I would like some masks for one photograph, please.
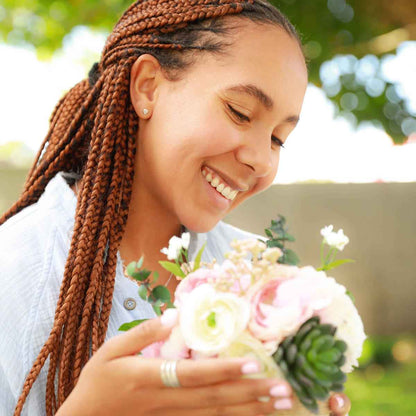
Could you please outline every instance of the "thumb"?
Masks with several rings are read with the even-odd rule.
[[[101,348],[101,357],[107,360],[110,360],[125,356],[136,354],[144,348],[152,343],[166,339],[169,335],[177,320],[178,313],[177,309],[170,308],[166,310],[162,316],[158,318],[148,320],[122,334],[115,337],[106,342]]]

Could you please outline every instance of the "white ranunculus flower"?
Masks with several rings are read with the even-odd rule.
[[[321,234],[324,238],[324,243],[341,251],[343,250],[345,246],[349,243],[349,238],[345,235],[344,234],[343,230],[341,229],[337,232],[333,232],[333,225],[329,225],[321,229]]]
[[[245,300],[232,293],[217,292],[210,284],[202,284],[184,296],[181,307],[180,318],[180,326],[186,345],[194,351],[207,355],[215,355],[228,348],[232,341],[241,334],[246,327],[250,316],[250,304]]]
[[[348,347],[345,353],[346,361],[341,370],[347,373],[352,371],[354,366],[358,366],[358,359],[361,355],[362,351],[363,343],[366,338],[364,331],[363,323],[357,310],[350,297],[345,293],[336,296],[328,307],[319,312],[321,323],[329,323],[337,327],[335,337],[346,342]]]

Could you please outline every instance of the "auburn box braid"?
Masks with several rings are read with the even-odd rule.
[[[19,199],[0,220],[0,224],[39,199],[49,181],[59,172],[70,172],[80,179],[73,233],[51,332],[26,379],[14,413],[20,415],[27,397],[48,357],[49,365],[46,387],[46,415],[53,415],[72,391],[87,360],[104,342],[111,310],[118,250],[127,219],[134,175],[134,161],[139,120],[130,101],[129,89],[131,67],[140,55],[149,53],[156,57],[167,75],[173,80],[178,79],[193,62],[194,55],[201,51],[221,53],[227,48],[226,35],[232,28],[222,16],[237,15],[257,22],[278,25],[300,42],[295,29],[281,13],[264,0],[233,1],[225,0],[141,0],[131,5],[123,15],[108,38],[100,62],[94,65],[87,80],[83,80],[70,90],[58,103],[50,119],[50,128],[27,178],[23,192]]]

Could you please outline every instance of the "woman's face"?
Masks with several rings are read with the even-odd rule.
[[[149,119],[140,121],[136,162],[135,192],[139,192],[156,215],[164,215],[196,232],[205,232],[211,229],[229,212],[245,200],[270,186],[277,172],[280,150],[279,140],[284,143],[296,124],[301,108],[307,84],[307,72],[305,62],[298,43],[280,28],[269,25],[260,25],[239,19],[239,28],[233,32],[233,44],[221,55],[202,53],[180,81],[170,81],[165,78],[157,85]]]

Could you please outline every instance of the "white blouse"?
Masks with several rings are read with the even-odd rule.
[[[76,206],[76,197],[61,174],[58,174],[47,186],[39,201],[23,210],[0,227],[0,416],[11,416],[21,392],[24,381],[38,354],[48,337],[53,324],[55,310],[70,244]],[[120,256],[117,266],[112,308],[106,339],[116,336],[121,324],[134,320],[155,317],[152,307],[138,296],[138,285],[124,276]],[[191,240],[189,254],[192,259],[205,242],[207,243],[202,261],[209,261],[216,258],[220,263],[223,259],[223,253],[229,251],[229,244],[233,239],[259,237],[221,222],[213,230],[204,234],[191,233]],[[45,416],[45,390],[48,362],[47,361],[33,387],[24,406],[23,415],[38,416]]]

